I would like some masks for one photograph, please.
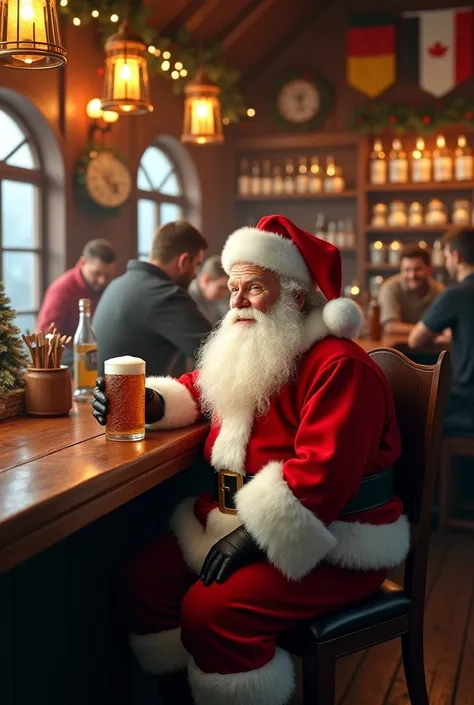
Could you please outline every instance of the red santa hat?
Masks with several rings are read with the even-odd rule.
[[[222,252],[222,266],[229,275],[233,265],[243,262],[249,262],[300,282],[310,289],[317,285],[328,302],[323,308],[323,319],[329,333],[338,337],[352,337],[357,334],[361,321],[361,313],[359,307],[350,299],[340,298],[342,273],[341,256],[339,251],[336,247],[300,228],[287,218],[279,215],[264,216],[255,227],[244,227],[235,231],[228,237]]]

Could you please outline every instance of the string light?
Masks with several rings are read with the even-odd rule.
[[[171,73],[171,77],[176,80],[177,79],[180,77],[179,71],[175,70],[174,69]]]
[[[224,117],[222,120],[223,124],[225,125],[229,125],[230,123],[230,119],[228,117]]]
[[[68,5],[68,0],[60,0],[60,6],[65,7]]]
[[[110,20],[110,21],[114,23],[118,22],[119,18],[119,16],[115,13],[111,15]]]
[[[99,16],[99,11],[97,10],[93,10],[91,14],[93,18],[98,18]]]
[[[81,24],[81,19],[78,17],[74,17],[73,20],[73,24],[76,26],[80,26]]]
[[[179,71],[184,68],[182,63],[178,61],[178,62],[175,63],[175,69]]]
[[[247,116],[250,117],[254,117],[256,113],[255,109],[251,108],[250,107],[247,111]]]
[[[165,60],[169,60],[171,57],[171,53],[168,51],[166,51],[163,53],[163,57]]]
[[[164,71],[168,71],[170,67],[170,62],[168,61],[163,61],[161,65],[161,69]]]
[[[183,68],[183,69],[180,70],[180,75],[183,77],[187,76],[187,70]]]
[[[154,53],[155,57],[159,57],[161,54],[161,50],[159,49],[155,49]]]
[[[152,45],[151,45],[147,47],[149,48],[148,49],[149,53],[154,54],[155,54],[156,50],[156,47]]]

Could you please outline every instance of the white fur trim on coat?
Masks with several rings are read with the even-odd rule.
[[[197,705],[283,705],[289,701],[294,690],[294,673],[292,660],[288,653],[277,647],[273,658],[266,665],[254,670],[232,674],[204,673],[196,664],[194,659],[190,659],[188,667],[188,676],[193,697]]]
[[[247,262],[266,268],[278,274],[290,277],[311,287],[312,279],[304,260],[298,249],[292,241],[276,233],[272,233],[249,227],[243,227],[233,232],[228,238],[223,248],[221,260],[224,269],[229,276],[233,264]]]
[[[336,539],[319,519],[300,502],[290,490],[282,474],[283,462],[273,461],[263,467],[252,480],[237,493],[235,499],[238,515],[261,548],[265,550],[269,561],[284,575],[290,580],[298,580],[311,571],[328,552],[336,546]]]
[[[152,376],[146,379],[146,386],[160,393],[163,397],[165,401],[165,414],[163,418],[156,422],[147,426],[149,429],[169,429],[185,427],[192,424],[197,420],[199,413],[193,398],[187,388],[175,379],[171,377]]]
[[[410,526],[407,517],[403,515],[394,523],[379,525],[357,522],[334,521],[328,528],[337,540],[337,545],[325,556],[325,560],[341,567],[359,570],[374,570],[392,568],[402,563],[408,554],[410,547]]]
[[[129,635],[129,641],[131,648],[134,653],[141,668],[145,671],[154,675],[173,673],[185,669],[190,658],[181,641],[181,627],[169,630],[145,635],[133,634]]]

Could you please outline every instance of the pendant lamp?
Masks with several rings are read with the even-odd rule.
[[[181,138],[182,143],[202,144],[222,144],[223,138],[220,99],[219,101],[220,88],[210,80],[204,68],[200,68],[194,79],[184,86],[185,99],[184,108],[184,119],[183,132]]]

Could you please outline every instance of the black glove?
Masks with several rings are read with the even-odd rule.
[[[257,544],[244,526],[242,525],[221,539],[215,544],[211,548],[205,560],[201,570],[200,577],[206,587],[212,584],[212,582],[223,583],[233,573],[238,569],[243,566],[256,561],[265,559],[265,553]]]
[[[100,425],[106,425],[110,402],[105,392],[105,380],[102,376],[96,379],[96,387],[93,394],[94,400],[92,403],[93,411],[93,415]],[[145,420],[147,424],[160,420],[164,414],[164,401],[161,395],[150,388],[145,388]]]

